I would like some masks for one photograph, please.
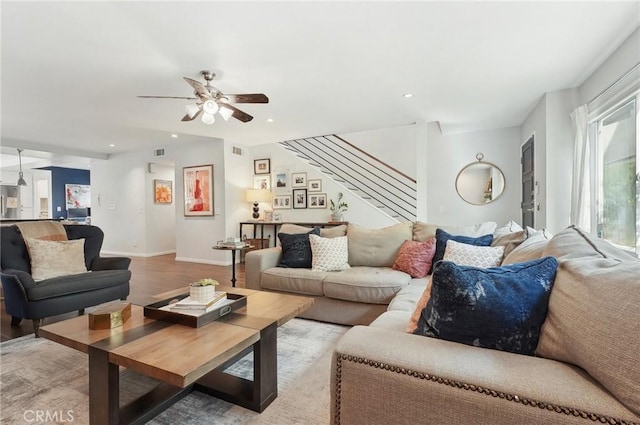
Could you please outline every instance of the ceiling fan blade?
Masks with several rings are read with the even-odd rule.
[[[256,94],[232,94],[228,95],[226,94],[221,96],[228,98],[228,102],[233,103],[268,103],[269,101],[268,97],[263,94],[260,93]]]
[[[224,107],[227,108],[231,109],[233,112],[232,117],[233,117],[243,122],[248,122],[252,120],[253,118],[254,117],[229,104],[224,104]]]
[[[198,98],[192,97],[187,97],[169,96],[136,96],[139,98],[156,98],[171,99],[175,99],[194,100],[199,100]]]
[[[191,121],[198,117],[202,112],[202,109],[201,109],[192,117],[188,114],[185,115],[185,116],[180,120],[184,122],[188,121]]]
[[[193,87],[197,96],[201,99],[211,99],[211,95],[209,92],[202,83],[187,77],[183,77],[186,82]]]

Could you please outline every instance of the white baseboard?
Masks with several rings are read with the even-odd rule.
[[[177,257],[176,256],[175,261],[179,261],[197,263],[216,265],[223,266],[228,266],[232,264],[231,261],[223,261],[215,260],[203,259],[195,258],[181,257]]]
[[[148,253],[140,253],[134,252],[136,253],[109,251],[101,251],[101,254],[104,254],[116,256],[139,257],[145,258],[163,255],[171,254],[175,254],[177,252],[174,250],[167,251]]]

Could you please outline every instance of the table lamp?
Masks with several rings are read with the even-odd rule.
[[[260,214],[259,213],[259,202],[270,202],[272,195],[270,190],[260,189],[247,189],[246,194],[246,201],[252,203],[253,203],[253,213],[252,215],[253,219],[258,219]]]

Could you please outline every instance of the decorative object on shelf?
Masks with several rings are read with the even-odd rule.
[[[330,204],[331,216],[332,221],[342,221],[342,214],[348,210],[348,204],[342,200],[344,196],[342,192],[339,191],[337,201],[330,200]]]
[[[481,152],[476,155],[477,162],[468,163],[458,174],[455,183],[456,190],[459,196],[466,202],[473,205],[481,206],[492,202],[499,198],[503,192],[506,184],[504,175],[500,169],[494,164],[483,161],[484,156]]]
[[[268,222],[272,222],[274,214],[273,215],[273,210],[265,210],[264,213],[264,221]]]
[[[293,201],[293,208],[296,209],[306,209],[307,207],[307,189],[294,189],[292,193]]]
[[[292,180],[291,187],[294,188],[306,188],[307,186],[307,173],[305,172],[298,172],[296,173],[292,173],[291,176],[291,182]]]
[[[194,166],[183,168],[184,200],[184,216],[214,216],[213,189],[213,164]]]
[[[216,291],[216,286],[219,285],[219,282],[211,278],[204,278],[190,284],[190,297],[192,301],[198,302],[207,303],[215,297]]]
[[[253,188],[255,189],[270,190],[271,188],[271,180],[270,175],[254,175],[253,180]]]
[[[270,174],[271,170],[270,161],[270,159],[266,158],[268,159],[258,159],[254,160],[254,174]]]
[[[280,212],[274,212],[273,221],[274,222],[281,222],[282,220],[282,216]]]
[[[259,202],[267,202],[271,201],[272,195],[271,191],[262,189],[247,189],[246,194],[246,201],[252,203],[253,203],[253,212],[252,217],[256,220],[260,217],[259,210]]]
[[[311,192],[321,192],[322,190],[322,180],[320,179],[309,179],[308,182],[308,191]]]
[[[321,193],[317,194],[309,194],[308,197],[308,206],[309,208],[320,209],[326,209],[327,207],[327,197],[326,193]]]
[[[273,174],[273,183],[272,187],[279,192],[288,192],[290,187],[289,178],[289,171],[285,169],[276,169]]]
[[[154,202],[162,204],[172,204],[172,181],[168,180],[162,180],[154,179]]]
[[[21,159],[21,154],[23,151],[23,149],[17,149],[19,158],[19,177],[17,183],[18,186],[27,186],[27,183],[23,176],[22,166]]]
[[[89,328],[93,330],[102,329],[111,329],[122,326],[131,316],[131,303],[127,302],[111,302],[102,305],[93,310],[88,314]]]
[[[291,196],[289,195],[275,195],[272,202],[272,206],[274,210],[279,209],[291,209]]]

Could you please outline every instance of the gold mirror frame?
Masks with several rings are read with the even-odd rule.
[[[506,186],[506,179],[501,169],[493,163],[483,161],[484,156],[481,152],[476,155],[477,162],[470,163],[461,169],[456,178],[455,183],[456,191],[462,200],[470,204],[479,206],[486,205],[495,201],[503,194]]]

